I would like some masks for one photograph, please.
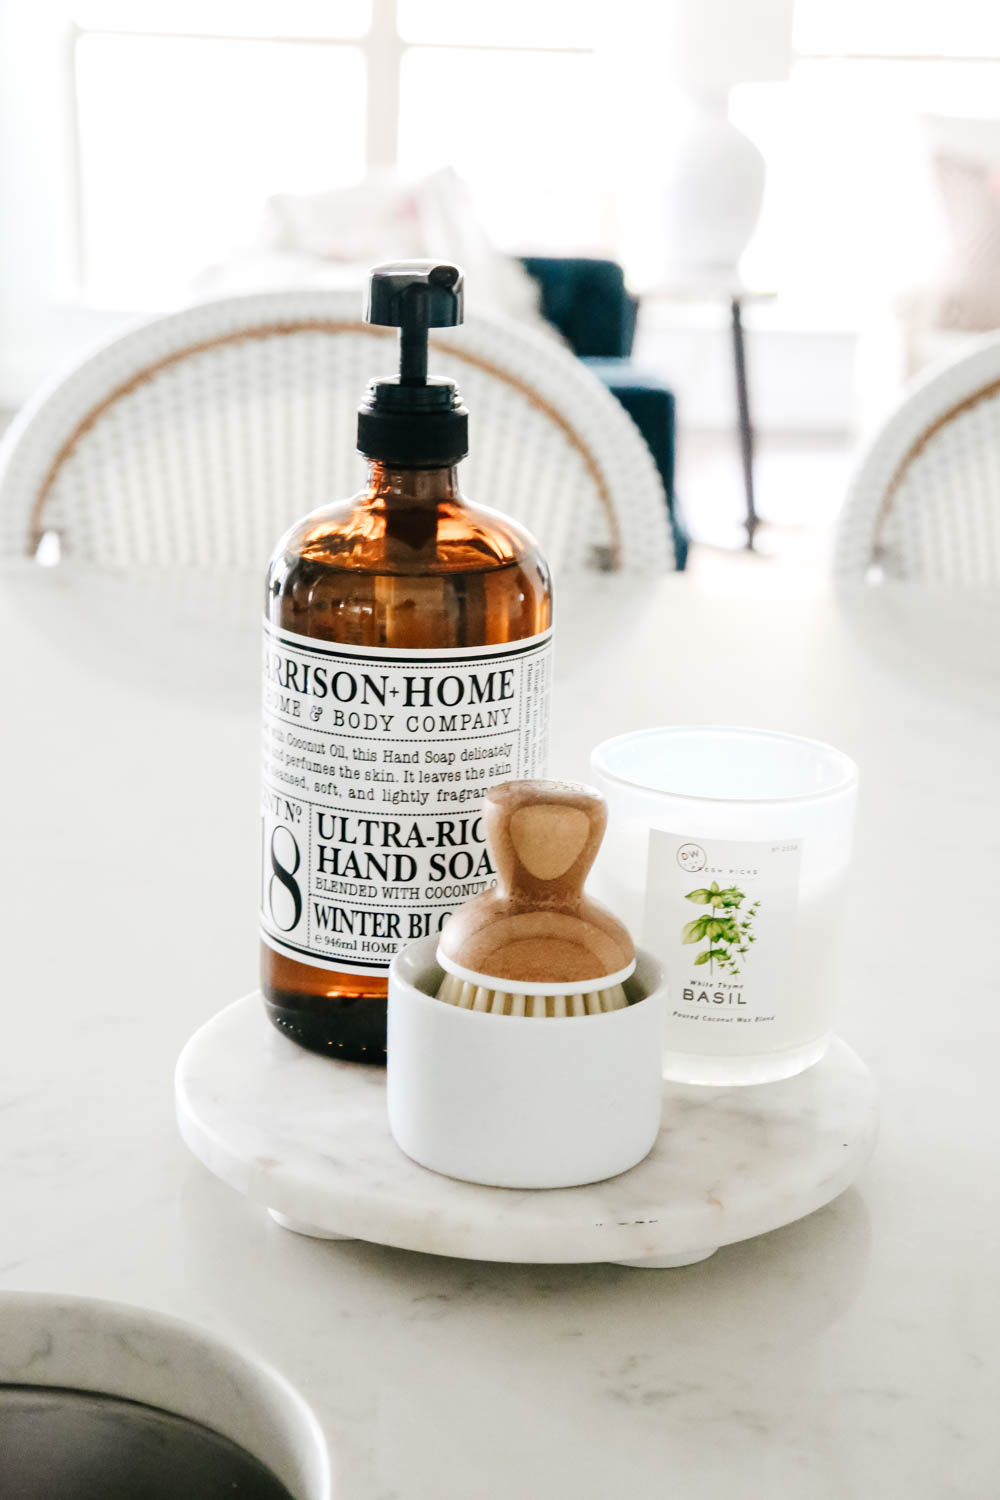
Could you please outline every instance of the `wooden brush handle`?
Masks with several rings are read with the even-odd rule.
[[[438,946],[442,957],[467,970],[502,981],[550,983],[580,983],[583,987],[626,969],[635,959],[634,947],[626,929],[611,913],[587,897],[582,886],[599,847],[607,821],[606,807],[600,795],[588,787],[566,782],[524,781],[500,784],[485,794],[484,814],[487,839],[498,878],[498,886],[468,900],[447,920]]]
[[[585,786],[569,782],[522,781],[502,784],[486,792],[484,807],[486,832],[497,870],[500,894],[531,903],[555,904],[564,909],[575,907],[583,896],[583,885],[601,843],[607,820],[606,806],[598,793]]]

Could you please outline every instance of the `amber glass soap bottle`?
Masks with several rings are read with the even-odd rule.
[[[345,1060],[384,1062],[388,963],[409,940],[435,933],[456,905],[494,881],[481,818],[482,793],[497,782],[546,774],[551,600],[549,570],[532,538],[505,516],[470,504],[459,492],[456,465],[468,452],[468,415],[452,382],[427,376],[427,329],[462,322],[462,274],[456,267],[427,261],[378,266],[370,278],[367,322],[400,327],[400,375],[372,382],[359,412],[358,447],[371,466],[363,493],[305,517],[279,542],[269,566],[265,607],[261,910],[262,984],[268,1014],[277,1028],[305,1047]]]

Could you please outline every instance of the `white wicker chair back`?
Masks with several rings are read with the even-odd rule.
[[[862,581],[876,570],[884,577],[918,581],[931,586],[989,588],[1000,586],[1000,337],[990,334],[959,360],[932,371],[915,383],[863,455],[851,484],[838,529],[835,569],[841,582]]]
[[[62,556],[117,570],[138,567],[259,571],[280,534],[299,516],[360,488],[364,464],[355,451],[356,406],[368,380],[395,367],[394,331],[362,324],[354,294],[313,290],[257,294],[196,305],[144,324],[116,338],[36,397],[14,422],[0,450],[0,555],[32,555],[45,532],[57,532]],[[477,502],[503,510],[529,526],[558,572],[597,566],[656,573],[674,566],[664,491],[649,451],[625,412],[595,377],[554,339],[517,325],[474,319],[462,328],[432,335],[433,369],[455,376],[470,410],[472,453],[462,470],[463,486]]]

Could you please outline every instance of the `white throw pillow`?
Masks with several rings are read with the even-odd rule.
[[[312,195],[277,194],[268,200],[257,239],[245,252],[201,274],[195,286],[200,296],[301,284],[363,287],[368,268],[382,261],[430,257],[454,261],[465,270],[467,307],[474,312],[517,319],[549,330],[540,313],[538,285],[517,260],[497,250],[483,229],[467,187],[450,167],[420,178],[405,179],[390,171],[373,172],[357,185]]]

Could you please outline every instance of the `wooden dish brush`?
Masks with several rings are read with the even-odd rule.
[[[624,985],[635,969],[635,949],[626,929],[610,912],[587,896],[582,887],[599,848],[608,819],[604,799],[593,789],[574,783],[538,780],[505,782],[487,791],[484,804],[486,839],[498,878],[498,886],[466,901],[447,921],[438,944],[437,961],[446,973],[437,998],[461,1008],[513,1016],[566,1018],[623,1009],[630,1003]]]

